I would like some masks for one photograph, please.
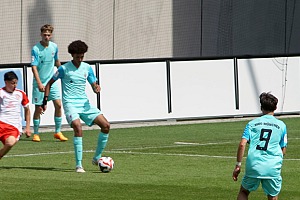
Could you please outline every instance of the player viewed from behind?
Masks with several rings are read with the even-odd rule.
[[[84,121],[89,126],[96,124],[101,128],[101,132],[99,133],[97,147],[92,162],[97,165],[99,160],[108,140],[110,125],[99,109],[90,104],[85,91],[87,80],[95,93],[99,93],[101,88],[97,83],[97,79],[90,65],[84,62],[82,62],[85,54],[89,47],[82,41],[78,40],[71,43],[68,47],[68,52],[72,55],[73,59],[60,67],[54,76],[50,80],[46,86],[43,104],[44,111],[46,110],[46,106],[48,99],[49,89],[56,80],[61,79],[62,91],[62,98],[63,106],[67,121],[73,129],[74,133],[74,140],[73,138],[74,145],[76,164],[76,172],[85,172],[82,165],[83,149],[83,144],[82,139],[83,135],[82,130],[82,125],[80,119]]]
[[[263,189],[269,200],[277,200],[279,192],[280,192],[282,183],[281,172],[283,157],[286,151],[287,141],[287,134],[286,125],[282,121],[275,118],[274,113],[277,107],[278,99],[270,93],[262,93],[259,97],[263,116],[256,118],[248,123],[245,128],[237,152],[237,162],[233,174],[233,180],[236,181],[241,170],[241,164],[247,142],[249,146],[245,170],[245,174],[242,180],[241,187],[237,199],[240,200],[247,200],[251,191],[255,191],[261,183]]]
[[[51,25],[47,24],[41,27],[41,36],[42,40],[35,45],[32,49],[31,55],[32,55],[31,63],[33,75],[32,103],[35,104],[35,109],[33,117],[34,135],[32,140],[36,142],[40,142],[39,129],[40,122],[41,108],[45,90],[45,86],[54,74],[54,66],[59,67],[61,64],[58,58],[58,49],[56,44],[50,41],[52,36],[53,28]],[[62,115],[61,108],[60,91],[57,84],[53,84],[51,88],[48,98],[49,101],[52,100],[54,105],[55,110],[54,117],[55,127],[55,131],[54,138],[58,139],[61,141],[67,141],[68,139],[61,133],[61,129]]]
[[[20,137],[22,132],[22,118],[21,105],[24,109],[25,113],[26,126],[24,132],[28,138],[31,136],[30,125],[30,116],[29,101],[27,96],[22,90],[16,89],[18,81],[17,75],[12,71],[4,73],[5,87],[0,89],[0,139],[4,146],[0,150],[0,159],[9,152],[12,147],[16,144]]]

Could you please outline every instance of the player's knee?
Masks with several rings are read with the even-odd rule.
[[[250,192],[241,186],[240,191],[240,192],[244,197],[248,197],[250,193]]]
[[[16,143],[17,141],[15,137],[11,136],[9,137],[5,140],[5,146],[9,147],[9,148],[13,147]]]
[[[107,122],[101,125],[101,132],[105,133],[109,133],[110,128],[110,124],[111,123]]]
[[[75,138],[76,137],[82,137],[82,126],[80,120],[74,120],[75,121],[72,121],[71,126],[73,129]]]
[[[273,196],[268,195],[268,200],[277,200],[278,198],[276,195],[275,197]]]
[[[56,110],[60,110],[62,106],[60,101],[55,101],[54,104],[54,106]]]

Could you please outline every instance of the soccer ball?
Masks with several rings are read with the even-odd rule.
[[[114,167],[114,160],[110,157],[102,157],[99,160],[98,164],[101,172],[107,173],[111,171]]]

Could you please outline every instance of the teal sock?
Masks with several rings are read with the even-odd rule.
[[[76,163],[76,167],[82,167],[82,162],[83,152],[82,137],[74,137],[73,143],[74,143],[75,159]]]
[[[34,127],[33,126],[34,132],[34,134],[39,134],[38,129],[39,131],[40,119],[33,119],[33,123]]]
[[[57,133],[61,132],[61,129],[62,117],[54,117],[55,127],[55,133]]]
[[[95,160],[99,160],[103,151],[106,146],[108,140],[109,134],[107,134],[100,132],[98,136],[98,141],[97,146],[93,159]]]

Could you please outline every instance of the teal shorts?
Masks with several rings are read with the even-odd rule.
[[[251,191],[255,191],[259,187],[260,183],[262,183],[262,187],[266,195],[269,195],[273,197],[277,196],[280,192],[282,184],[282,177],[280,176],[276,178],[270,179],[265,179],[253,178],[245,176],[244,176],[242,180],[242,187],[251,192]]]
[[[83,105],[70,104],[70,103],[66,105],[64,103],[64,110],[67,122],[71,127],[72,121],[73,121],[77,119],[81,119],[86,125],[91,126],[95,123],[94,122],[95,118],[101,114],[103,113],[97,108],[93,106],[89,103],[88,102]]]
[[[37,86],[36,87],[34,86],[32,90],[32,103],[36,105],[42,105],[44,96],[44,92],[40,92]],[[50,89],[50,92],[48,96],[48,101],[57,100],[57,99],[61,99],[61,95],[60,90],[57,84],[55,83],[53,83]]]

